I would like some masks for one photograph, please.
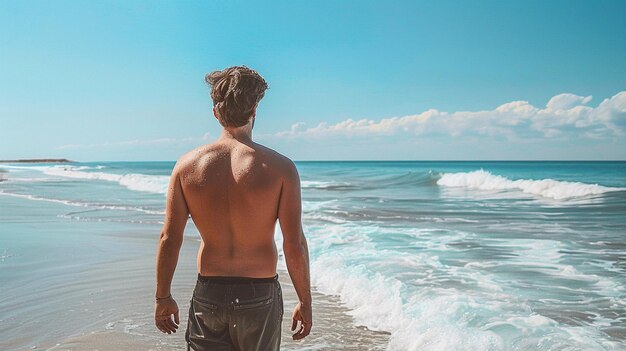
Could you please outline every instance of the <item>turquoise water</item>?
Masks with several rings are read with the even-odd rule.
[[[626,162],[296,162],[302,181],[304,226],[311,253],[312,280],[318,291],[339,296],[357,325],[390,333],[389,350],[625,350],[626,335]],[[17,279],[7,266],[37,261],[38,254],[27,250],[30,240],[46,243],[53,248],[60,240],[80,244],[79,230],[68,234],[47,233],[37,221],[37,213],[53,211],[58,222],[67,226],[129,225],[156,229],[162,222],[167,181],[174,162],[95,162],[66,165],[0,165],[6,180],[0,182],[0,202],[4,207],[10,200],[23,199],[21,207],[11,210],[33,220],[32,226],[19,225],[24,236],[16,236],[10,218],[3,218],[0,233],[0,280]],[[69,263],[60,253],[55,264]],[[187,236],[199,235],[188,226]],[[277,226],[276,241],[281,242]]]

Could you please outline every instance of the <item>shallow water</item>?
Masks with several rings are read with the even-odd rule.
[[[369,344],[373,349],[410,350],[624,350],[626,336],[626,162],[296,162],[302,179],[304,226],[311,252],[312,280],[317,290],[332,296],[322,299],[329,307],[341,302],[355,325],[380,332],[387,337],[373,338]],[[139,233],[143,230],[158,231],[164,212],[164,197],[173,162],[101,162],[66,165],[0,165],[6,181],[0,182],[0,204],[11,207],[11,217],[0,215],[0,280],[12,282],[0,300],[1,322],[23,319],[25,306],[48,293],[34,293],[28,279],[48,277],[59,272],[87,273],[102,260],[120,260],[137,255],[148,258],[154,252],[133,253],[132,245],[104,246],[111,231]],[[76,289],[58,286],[56,294],[76,294]],[[190,224],[186,236],[197,237],[197,230]],[[342,335],[329,338],[327,345],[335,345]],[[35,268],[39,262],[46,262],[47,268]],[[315,340],[324,349],[324,337]],[[280,231],[275,234],[280,247]]]

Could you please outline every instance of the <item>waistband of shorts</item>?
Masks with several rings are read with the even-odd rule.
[[[198,282],[216,284],[237,284],[260,283],[270,283],[278,281],[278,273],[273,277],[265,277],[261,278],[255,277],[231,276],[204,276],[198,273]]]

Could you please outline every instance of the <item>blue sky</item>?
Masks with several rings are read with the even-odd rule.
[[[374,159],[459,160],[509,159],[626,159],[626,2],[622,1],[333,1],[6,1],[0,1],[0,158],[64,157],[80,161],[129,160],[175,160],[184,152],[219,137],[221,128],[212,115],[209,91],[203,80],[205,73],[233,65],[246,65],[262,73],[270,87],[257,112],[254,139],[296,160]]]

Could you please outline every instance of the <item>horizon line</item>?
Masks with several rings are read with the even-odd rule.
[[[395,160],[389,159],[363,159],[321,160],[291,160],[294,162],[626,162],[626,159],[589,160],[585,159],[578,160],[572,159],[473,159],[469,160],[455,159],[399,159]],[[31,159],[16,159],[0,160],[0,163],[86,163],[109,162],[175,162],[178,160],[102,160],[84,161],[54,158],[45,158],[37,159],[33,158]],[[46,161],[58,159],[59,161],[46,162]]]

